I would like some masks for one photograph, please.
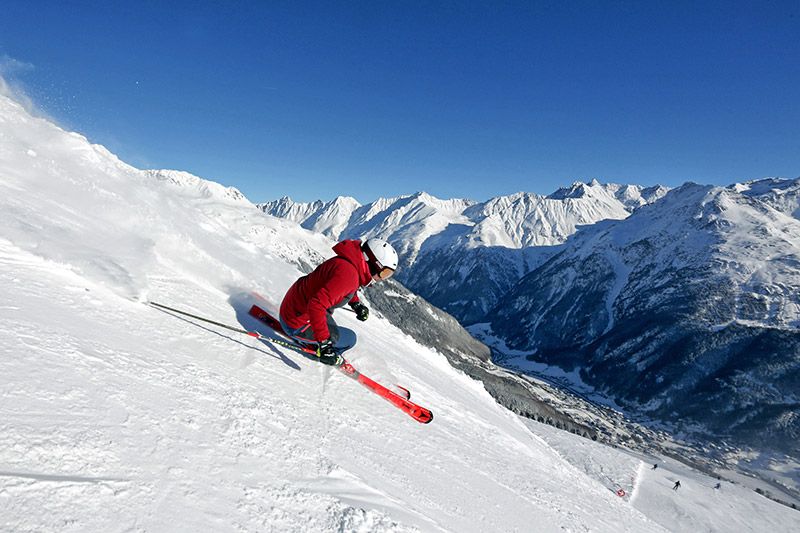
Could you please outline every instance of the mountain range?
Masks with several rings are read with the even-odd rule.
[[[688,183],[675,189],[579,182],[545,197],[527,193],[495,198],[483,203],[466,200],[440,200],[423,193],[392,199],[381,199],[362,207],[353,198],[299,205],[286,198],[258,206],[267,213],[288,217],[315,231],[322,231],[334,238],[380,236],[397,245],[404,260],[397,277],[410,288],[452,314],[493,349],[493,361],[517,371],[540,375],[544,372],[560,375],[559,380],[674,435],[702,443],[719,442],[757,454],[765,465],[777,457],[789,466],[800,458],[800,264],[800,180],[771,178],[719,187]],[[789,482],[800,488],[800,475]]]
[[[669,424],[677,432],[731,441],[761,450],[770,449],[800,458],[800,222],[800,180],[771,179],[720,187],[686,184],[653,204],[641,207],[625,220],[601,222],[569,238],[561,252],[519,281],[488,315],[491,329],[509,348],[525,353],[525,360],[578,370],[582,380],[608,395],[624,407]],[[518,355],[516,365],[524,368]]]
[[[576,183],[547,196],[525,193],[497,197],[484,202],[461,199],[441,200],[423,192],[396,198],[382,198],[363,206],[350,197],[339,197],[329,202],[296,203],[287,197],[257,205],[266,213],[298,222],[307,229],[324,234],[334,239],[380,237],[394,244],[402,259],[397,276],[406,286],[466,324],[478,322],[519,279],[551,256],[578,227],[604,220],[626,218],[633,209],[662,197],[668,190],[662,186],[646,188],[632,185],[601,184],[593,179],[590,183]]]

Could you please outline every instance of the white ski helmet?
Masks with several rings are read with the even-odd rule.
[[[399,259],[396,250],[387,242],[381,239],[371,238],[364,242],[361,248],[370,270],[372,276],[378,279],[383,280],[391,277],[398,266]]]

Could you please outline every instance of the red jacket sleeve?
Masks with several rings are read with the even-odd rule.
[[[327,310],[340,303],[347,295],[355,292],[359,288],[358,273],[350,264],[343,264],[343,261],[336,261],[330,270],[326,281],[315,294],[311,296],[308,306],[309,321],[315,338],[318,342],[328,339],[330,335],[327,324]]]

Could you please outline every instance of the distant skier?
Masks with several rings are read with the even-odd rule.
[[[676,481],[674,485],[672,490],[677,491],[680,487],[681,485],[679,480],[677,481]]]
[[[652,466],[651,470],[656,470],[658,468],[658,464],[656,463]]]
[[[373,282],[389,279],[398,267],[398,254],[390,244],[380,239],[369,239],[363,243],[359,240],[343,240],[333,247],[336,256],[323,262],[312,272],[298,279],[287,291],[280,308],[280,322],[286,333],[296,340],[315,349],[320,361],[325,364],[337,366],[343,363],[341,353],[355,345],[355,339],[340,343],[340,329],[333,319],[332,312],[348,303],[360,321],[366,321],[370,311],[358,298],[357,291]]]
[[[714,487],[714,489],[720,489],[721,487],[721,483],[719,482],[718,481]]]

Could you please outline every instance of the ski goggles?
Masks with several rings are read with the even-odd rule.
[[[388,267],[382,267],[380,271],[376,274],[374,276],[381,280],[385,280],[391,277],[394,274],[395,270]]]
[[[364,251],[364,256],[368,263],[372,277],[376,279],[385,280],[391,277],[394,273],[394,269],[383,266],[369,249]]]

